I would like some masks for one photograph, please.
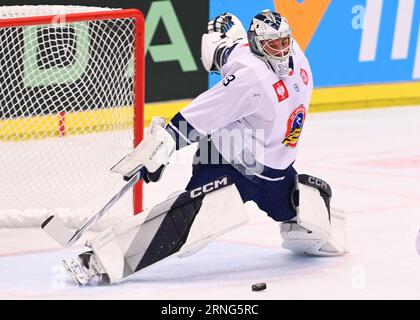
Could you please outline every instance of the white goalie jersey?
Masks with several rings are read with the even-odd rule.
[[[231,47],[228,57],[221,70],[223,79],[215,86],[199,96],[188,106],[181,111],[182,117],[201,134],[211,136],[214,143],[225,159],[232,163],[245,164],[247,168],[252,168],[253,173],[264,179],[276,179],[275,175],[264,175],[267,169],[282,170],[287,168],[295,161],[299,138],[306,118],[313,88],[313,80],[310,66],[306,57],[295,41],[294,53],[288,78],[280,79],[273,71],[270,65],[250,52],[248,44],[238,44]],[[172,128],[179,125],[171,123]],[[188,139],[184,133],[183,138]]]

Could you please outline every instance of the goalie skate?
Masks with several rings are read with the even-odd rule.
[[[89,252],[79,255],[76,259],[66,260],[62,261],[64,267],[67,272],[76,283],[76,284],[81,286],[90,285],[96,285],[100,283],[108,283],[109,280],[106,274],[101,274],[98,269],[94,267],[90,260],[94,252]]]

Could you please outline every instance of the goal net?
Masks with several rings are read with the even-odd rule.
[[[109,169],[125,155],[141,140],[143,131],[144,71],[144,20],[140,11],[71,6],[13,6],[0,8],[0,227],[38,227],[49,214],[59,214],[69,226],[77,226],[105,203],[123,184],[121,176],[110,173]],[[110,222],[141,210],[141,184],[115,206],[103,221],[102,226],[107,226]]]

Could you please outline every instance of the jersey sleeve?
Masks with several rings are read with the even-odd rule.
[[[261,107],[262,93],[253,85],[255,77],[251,78],[252,74],[246,70],[240,70],[234,73],[229,74],[213,87],[199,96],[188,106],[181,111],[181,115],[187,122],[199,132],[204,135],[208,135],[236,121],[259,111]]]

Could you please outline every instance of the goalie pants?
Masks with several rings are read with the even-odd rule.
[[[239,191],[243,202],[254,201],[260,209],[267,213],[267,215],[276,221],[285,221],[293,219],[296,215],[296,211],[292,203],[292,195],[295,185],[295,176],[297,173],[291,164],[286,170],[275,170],[277,174],[281,175],[284,179],[276,181],[271,181],[255,175],[245,175],[238,170],[232,165],[225,162],[215,147],[208,142],[209,157],[206,156],[204,161],[200,158],[200,154],[203,144],[200,145],[195,156],[194,161],[192,176],[185,190],[194,189],[225,175],[230,176]],[[215,159],[214,153],[217,153],[216,158],[219,158],[218,163],[210,162],[210,158]]]

